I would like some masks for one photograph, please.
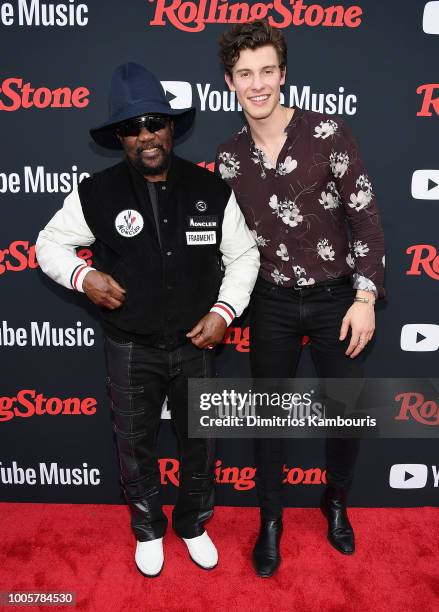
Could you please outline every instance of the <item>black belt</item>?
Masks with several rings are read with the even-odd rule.
[[[297,283],[293,285],[293,289],[298,290],[303,290],[307,289],[311,290],[315,288],[325,288],[330,287],[347,284],[352,284],[352,276],[344,276],[337,278],[333,279],[329,279],[325,281],[320,281],[311,285],[297,285]]]
[[[311,285],[298,285],[296,284],[289,287],[281,286],[275,284],[268,281],[261,277],[258,277],[257,284],[274,287],[279,290],[284,292],[289,291],[293,289],[297,291],[313,291],[314,289],[318,289],[331,287],[339,285],[352,284],[352,277],[348,275],[340,277],[317,282]]]

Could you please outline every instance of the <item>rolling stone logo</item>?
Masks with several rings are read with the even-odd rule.
[[[215,480],[216,484],[232,485],[235,490],[240,491],[247,491],[255,488],[255,480],[256,468],[251,466],[242,467],[230,466],[223,466],[222,460],[218,459],[215,464]],[[320,468],[303,469],[299,467],[290,468],[284,464],[283,469],[283,484],[292,485],[319,485],[326,484],[326,471]],[[171,458],[163,458],[159,460],[159,465],[161,476],[161,484],[164,485],[170,484],[179,487],[179,460]]]
[[[238,352],[245,353],[250,353],[250,331],[249,326],[245,327],[228,327],[226,331],[225,335],[221,343],[227,345],[232,345]],[[302,340],[302,346],[308,345],[309,341],[309,336],[304,336]]]
[[[221,344],[231,345],[235,347],[238,352],[247,353],[250,351],[249,326],[245,327],[228,327],[225,334]]]
[[[431,279],[439,280],[439,256],[436,248],[433,245],[422,244],[418,245],[412,245],[406,249],[406,253],[413,256],[411,268],[405,273],[408,275],[413,275],[420,276],[424,271]]]
[[[30,245],[29,241],[21,241],[14,241],[5,249],[0,249],[0,276],[8,272],[20,272],[29,269],[35,269],[39,267],[35,253],[35,245]],[[90,249],[85,248],[77,250],[77,255],[79,258],[84,259],[87,265],[92,265],[92,253]]]
[[[63,399],[59,397],[45,397],[43,393],[39,393],[34,389],[25,389],[19,391],[16,396],[12,397],[6,396],[0,396],[0,422],[10,421],[16,417],[27,418],[46,415],[53,416],[63,415],[72,416],[80,416],[78,415],[90,416],[96,414],[97,404],[97,400],[92,397],[80,398],[74,397]]]
[[[80,86],[73,89],[69,87],[59,87],[52,90],[47,87],[32,87],[30,82],[24,82],[22,78],[11,77],[3,80],[0,86],[0,111],[12,112],[21,109],[38,108],[36,109],[57,108],[75,108],[82,109],[88,106],[90,92],[88,88]]]
[[[220,0],[202,0],[198,2],[190,0],[148,0],[155,3],[155,11],[153,19],[148,24],[152,26],[165,26],[169,24],[182,31],[189,32],[199,32],[204,30],[207,24],[231,24],[242,23],[253,20],[267,18],[270,25],[277,28],[286,28],[291,26],[328,27],[341,27],[356,28],[361,25],[363,12],[361,7],[357,5],[346,7],[339,4],[326,7],[317,4],[305,5],[303,0],[274,0],[270,3],[258,2],[248,2]]]
[[[421,109],[417,112],[417,116],[430,117],[434,115],[439,116],[439,83],[435,83],[431,84],[425,84],[421,85],[417,88],[416,93],[422,96],[422,102]]]
[[[395,397],[395,401],[400,402],[401,405],[399,413],[394,420],[407,421],[411,418],[425,425],[439,426],[439,405],[437,401],[431,400],[425,400],[423,393],[412,392],[400,393]]]

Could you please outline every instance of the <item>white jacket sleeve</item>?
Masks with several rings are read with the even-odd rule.
[[[220,246],[225,272],[219,293],[217,301],[210,310],[219,314],[225,319],[226,323],[230,325],[234,318],[240,316],[249,303],[251,293],[257,278],[260,265],[259,251],[236,200],[235,194],[232,192],[225,209],[222,227],[222,238]]]
[[[52,279],[65,287],[83,292],[82,284],[87,273],[95,268],[87,266],[86,262],[76,255],[75,248],[82,246],[89,246],[96,240],[87,224],[84,217],[78,191],[74,190],[64,200],[63,208],[58,211],[39,234],[36,244],[36,253],[39,264],[43,271]]]

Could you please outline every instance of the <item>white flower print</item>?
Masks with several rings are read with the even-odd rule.
[[[266,174],[265,169],[271,170],[275,169],[272,162],[270,160],[262,150],[254,147],[252,154],[253,155],[252,160],[255,164],[259,164],[261,167],[261,178],[265,178]],[[279,163],[276,170],[277,174],[282,176],[286,175],[290,173],[297,168],[297,160],[293,159],[291,156],[287,156],[284,161]]]
[[[366,242],[363,244],[361,240],[358,240],[353,242],[354,256],[357,257],[365,257],[369,251],[370,250]]]
[[[294,275],[301,277],[300,276],[306,275],[306,272],[304,268],[298,265],[293,266]]]
[[[290,173],[297,168],[297,160],[293,159],[292,158],[291,156],[287,156],[284,161],[284,162],[279,163],[277,170],[277,173],[283,176]]]
[[[246,124],[244,124],[241,129],[238,133],[239,134],[247,133],[248,132],[248,128]]]
[[[298,207],[290,201],[286,201],[289,208],[282,210],[282,221],[291,227],[296,227],[299,223],[303,221],[303,216],[299,214],[301,213]]]
[[[335,178],[342,178],[348,169],[349,165],[349,156],[347,152],[343,153],[337,153],[332,151],[329,158],[331,170]]]
[[[382,259],[382,263],[384,269],[385,267],[385,255],[383,255]]]
[[[335,252],[333,249],[332,245],[330,245],[328,239],[325,238],[320,240],[317,244],[317,253],[323,260],[328,261],[334,261]]]
[[[372,186],[370,181],[367,175],[361,174],[358,178],[356,182],[357,187],[361,187],[362,188],[367,192],[372,192]]]
[[[352,193],[350,197],[350,202],[347,202],[351,208],[355,208],[355,210],[359,211],[367,207],[371,200],[373,196],[372,187],[370,181],[366,175],[360,175],[356,182],[356,187],[360,189],[357,194]]]
[[[326,121],[321,121],[319,125],[315,127],[315,131],[314,138],[320,138],[325,139],[335,134],[339,125],[335,121],[331,120]]]
[[[240,167],[240,162],[236,158],[237,155],[225,152],[219,153],[219,159],[223,162],[219,164],[219,171],[222,179],[227,180],[233,179],[240,175],[239,169]]]
[[[357,273],[354,273],[353,276],[354,283],[353,284],[354,288],[358,290],[370,291],[377,295],[377,291],[376,286],[370,279]]]
[[[346,258],[346,261],[350,268],[353,269],[354,269],[355,265],[355,260],[351,253],[349,253]]]
[[[290,277],[287,277],[280,273],[278,269],[276,268],[271,274],[271,275],[276,283],[277,284],[282,284],[286,281],[290,281]]]
[[[297,266],[293,266],[293,270],[296,277],[297,277],[297,281],[296,281],[298,286],[304,286],[311,285],[315,284],[315,279],[311,278],[307,280],[305,277],[306,277],[306,272],[304,268],[300,266],[296,265]]]
[[[329,210],[334,209],[339,207],[341,201],[340,196],[336,188],[335,182],[331,181],[331,182],[327,183],[326,190],[321,192],[321,200],[319,197],[319,202],[325,210]]]
[[[265,238],[261,236],[258,236],[256,230],[251,230],[251,233],[253,236],[258,247],[259,246],[263,247],[267,246],[270,241],[270,239]]]
[[[295,227],[303,221],[303,217],[300,213],[300,209],[298,207],[293,201],[286,199],[283,201],[279,201],[277,195],[275,194],[270,197],[269,206],[274,210],[274,214],[284,222],[287,225],[291,227]]]
[[[267,169],[273,169],[273,166],[271,162],[266,156],[262,150],[255,147],[253,151],[253,155],[252,160],[255,164],[262,164],[263,167]],[[263,172],[261,176],[265,177],[265,173]]]
[[[279,245],[279,249],[276,251],[276,255],[280,257],[283,261],[287,261],[289,260],[289,256],[286,245],[282,243]]]
[[[270,207],[277,210],[279,206],[277,194],[273,194],[270,198],[269,203]]]

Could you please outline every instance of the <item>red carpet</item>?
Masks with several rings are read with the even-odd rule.
[[[432,612],[439,609],[439,508],[398,509],[351,509],[350,514],[357,536],[357,554],[344,558],[326,543],[324,519],[317,509],[286,509],[282,545],[283,564],[275,577],[263,580],[255,576],[249,559],[257,527],[257,509],[218,507],[208,529],[219,550],[220,560],[217,569],[208,572],[201,570],[190,561],[184,544],[169,529],[165,541],[165,565],[160,578],[144,579],[134,567],[134,540],[130,533],[128,511],[125,506],[81,505],[56,505],[0,503],[0,591],[21,590],[64,590],[77,591],[77,609],[95,612],[106,611],[190,612],[194,611],[323,612],[365,611],[378,612]],[[71,610],[75,607],[21,607],[1,609],[50,610]]]

